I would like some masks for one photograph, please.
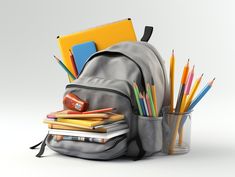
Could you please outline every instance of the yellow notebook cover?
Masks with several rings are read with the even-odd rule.
[[[123,41],[137,41],[136,37],[132,22],[130,18],[123,20],[96,27],[86,30],[68,35],[62,36],[58,36],[58,41],[64,63],[71,72],[75,75],[72,64],[70,59],[70,55],[69,51],[74,45],[83,43],[91,41],[95,42],[97,50],[102,50],[110,46]],[[70,81],[72,81],[72,78],[70,78]]]
[[[57,122],[69,123],[70,124],[75,124],[87,127],[92,127],[104,124],[113,122],[117,121],[122,120],[124,119],[124,115],[119,114],[115,114],[111,116],[110,117],[109,119],[101,120],[85,120],[71,119],[67,119],[59,118],[58,117]]]

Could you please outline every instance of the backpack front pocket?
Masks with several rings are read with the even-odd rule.
[[[102,160],[109,160],[114,159],[121,156],[125,154],[127,146],[126,147],[127,139],[125,135],[116,137],[111,139],[107,142],[103,144],[101,143],[83,142],[79,141],[63,140],[56,140],[56,135],[49,135],[46,142],[47,146],[51,149],[57,152],[65,155],[78,157],[87,159]]]

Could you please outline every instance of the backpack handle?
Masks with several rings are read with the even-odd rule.
[[[143,35],[141,39],[141,41],[146,42],[148,42],[151,36],[153,31],[153,27],[151,26],[145,26],[144,34]]]

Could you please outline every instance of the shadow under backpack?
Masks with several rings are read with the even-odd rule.
[[[129,128],[129,132],[125,135],[114,138],[103,144],[87,142],[69,141],[62,140],[58,142],[52,135],[48,134],[43,141],[30,148],[34,149],[41,144],[39,152],[36,156],[41,157],[44,152],[45,146],[61,154],[71,156],[87,159],[98,160],[111,160],[123,156],[131,157],[136,160],[149,156],[157,152],[163,152],[164,143],[163,124],[162,117],[152,118],[138,115],[138,106],[135,97],[132,85],[134,80],[137,84],[141,92],[146,90],[145,83],[155,84],[157,93],[157,98],[158,108],[169,105],[169,90],[166,72],[163,60],[158,52],[148,41],[152,33],[152,27],[145,27],[145,32],[140,42],[122,42],[114,45],[102,51],[97,52],[88,59],[78,79],[67,85],[65,94],[72,92],[80,98],[89,102],[89,109],[93,110],[101,107],[115,107],[117,113],[123,113]]]

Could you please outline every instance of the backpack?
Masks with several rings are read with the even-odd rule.
[[[43,153],[46,145],[51,149],[61,154],[87,159],[100,160],[111,160],[123,156],[131,157],[135,159],[139,159],[145,156],[149,156],[154,153],[162,151],[163,143],[162,117],[152,119],[148,117],[138,115],[138,108],[132,85],[134,81],[138,84],[140,91],[145,91],[145,83],[156,84],[158,109],[160,113],[162,106],[169,106],[169,90],[164,61],[156,49],[152,45],[147,42],[151,35],[145,35],[140,42],[122,42],[114,45],[102,51],[97,52],[88,59],[81,72],[79,78],[70,83],[66,87],[65,94],[72,93],[89,102],[89,109],[97,109],[105,107],[116,107],[116,112],[124,114],[127,123],[129,127],[129,132],[124,136],[119,136],[110,140],[104,144],[86,142],[64,141],[57,142],[53,137],[55,135],[47,135],[42,143],[41,148],[37,156],[40,157]],[[30,148],[34,149],[38,144]],[[147,27],[145,33],[150,28]]]

